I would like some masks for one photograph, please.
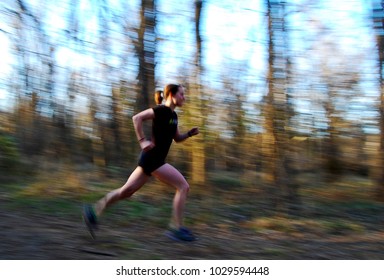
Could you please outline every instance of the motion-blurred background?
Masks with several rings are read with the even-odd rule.
[[[6,206],[21,201],[20,205],[46,211],[42,204],[57,210],[62,206],[74,215],[78,209],[56,204],[60,200],[93,201],[108,191],[121,185],[136,165],[139,149],[131,119],[135,113],[154,105],[153,93],[168,83],[180,83],[185,86],[187,103],[178,109],[180,130],[185,131],[194,126],[200,126],[200,135],[182,144],[173,145],[168,160],[182,172],[191,184],[190,221],[197,228],[214,227],[230,235],[241,229],[268,235],[272,232],[295,234],[300,239],[305,232],[325,236],[334,234],[383,235],[384,167],[384,93],[383,88],[384,14],[382,1],[348,0],[337,1],[295,0],[284,1],[268,0],[206,0],[202,1],[156,0],[2,0],[0,8],[0,196]],[[152,182],[154,187],[143,190],[132,203],[137,215],[129,214],[131,219],[142,219],[148,215],[143,205],[148,203],[158,211],[146,220],[149,224],[166,224],[170,209],[156,204],[157,199],[167,199],[174,190],[156,188],[158,182]],[[304,255],[305,250],[285,251],[284,247],[266,250],[263,258],[310,258],[317,255]],[[355,254],[331,255],[327,258],[382,258],[381,252],[364,255],[361,249]],[[210,251],[196,257],[221,256]],[[160,253],[149,257],[168,258]],[[221,252],[217,243],[214,252]]]

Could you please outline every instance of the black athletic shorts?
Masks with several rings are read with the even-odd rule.
[[[165,157],[159,153],[156,147],[146,152],[142,151],[138,162],[138,166],[142,167],[146,175],[151,176],[152,172],[154,171],[160,167],[165,164]]]

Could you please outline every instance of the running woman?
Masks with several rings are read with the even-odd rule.
[[[94,233],[97,228],[98,220],[106,208],[119,201],[130,197],[144,185],[148,180],[152,176],[172,187],[176,188],[176,193],[174,197],[173,204],[172,218],[170,224],[170,229],[167,235],[174,239],[185,241],[194,241],[196,238],[189,229],[183,226],[183,214],[189,188],[189,184],[179,171],[165,161],[172,142],[181,142],[199,133],[199,129],[195,127],[190,130],[186,133],[180,133],[178,127],[178,118],[174,108],[182,106],[185,100],[184,93],[184,89],[181,85],[173,84],[169,84],[165,87],[164,92],[156,91],[155,96],[157,106],[143,111],[132,117],[137,138],[142,151],[136,168],[122,187],[111,191],[93,205],[86,205],[83,210],[83,218],[93,238],[95,237]],[[143,121],[152,120],[152,139],[146,139],[143,130]],[[165,104],[161,105],[164,95]]]

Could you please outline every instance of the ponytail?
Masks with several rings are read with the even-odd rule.
[[[177,93],[180,87],[182,87],[182,85],[178,84],[169,84],[165,86],[164,91],[160,90],[157,90],[155,93],[154,98],[157,105],[161,105],[164,98],[167,99],[169,95],[173,96]]]
[[[159,90],[158,89],[155,93],[154,100],[155,98],[155,102],[158,106],[159,105],[162,103],[163,99],[163,91]]]

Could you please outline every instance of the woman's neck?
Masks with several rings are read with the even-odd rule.
[[[171,98],[170,98],[166,100],[165,105],[165,106],[169,107],[173,112],[175,108],[176,107],[174,103],[173,103]]]

